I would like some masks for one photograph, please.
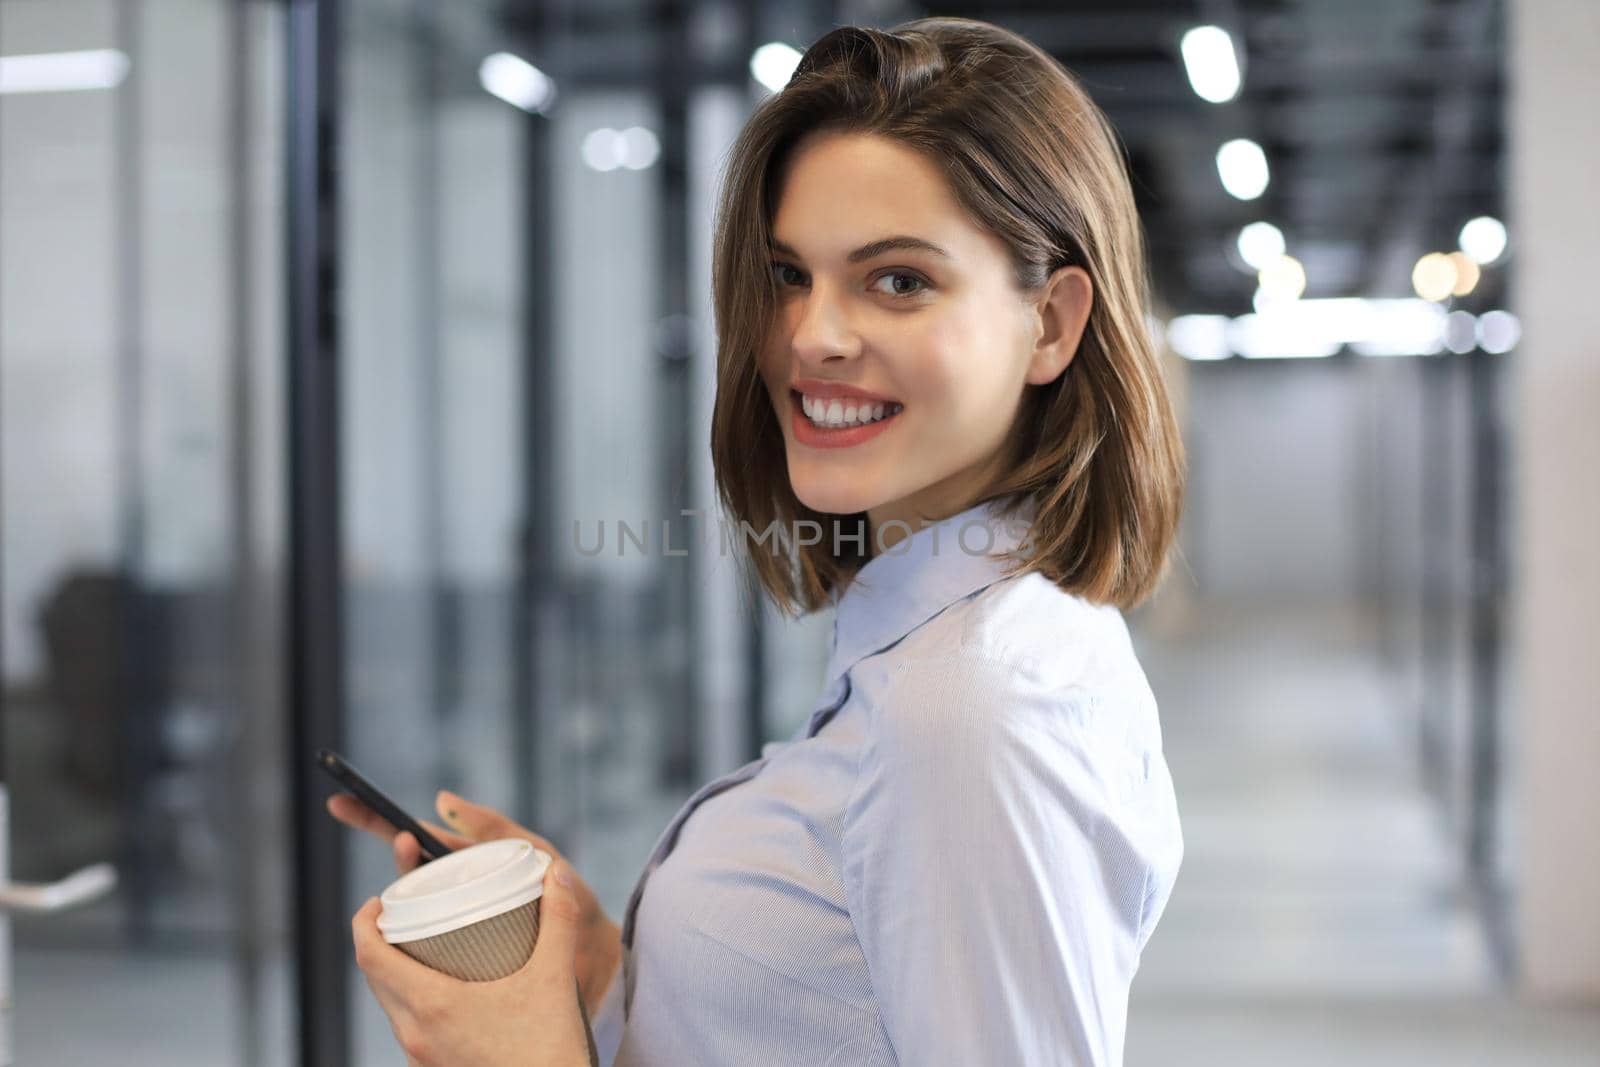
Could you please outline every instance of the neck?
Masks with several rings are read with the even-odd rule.
[[[997,452],[985,460],[904,498],[867,510],[869,554],[876,555],[880,549],[887,550],[918,530],[968,509],[979,501],[987,490],[997,484],[1002,455]]]
[[[916,532],[960,513],[975,505],[979,497],[974,493],[966,502],[937,509],[917,509],[897,503],[868,511],[868,542],[871,555],[877,555],[881,551],[887,551]]]

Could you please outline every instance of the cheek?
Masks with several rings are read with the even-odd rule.
[[[967,318],[950,319],[923,333],[909,349],[905,378],[910,392],[907,397],[919,400],[925,409],[967,426],[984,421],[985,413],[1002,407],[1009,389],[1010,367],[1003,353],[1009,338],[1003,338],[997,330]]]
[[[942,339],[918,351],[915,361],[909,361],[900,377],[906,384],[902,391],[907,405],[914,405],[919,411],[935,415],[942,420],[947,420],[964,407],[961,383],[961,361],[956,352],[944,347],[934,347],[947,339]]]

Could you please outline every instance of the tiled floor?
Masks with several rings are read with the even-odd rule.
[[[1372,654],[1369,624],[1356,612],[1207,612],[1186,632],[1139,631],[1137,644],[1162,707],[1165,743],[1179,794],[1187,854],[1172,901],[1145,955],[1130,1007],[1126,1059],[1129,1067],[1290,1065],[1383,1067],[1600,1065],[1600,1012],[1524,1006],[1498,989],[1478,922],[1462,902],[1451,854],[1416,781],[1407,725]],[[105,957],[83,952],[23,950],[16,957],[18,1064],[53,1066],[115,1062],[140,1067],[214,1067],[240,1063],[228,965],[215,957]],[[278,982],[262,1022],[271,1066],[287,1065],[286,983]],[[359,1014],[363,1065],[398,1063],[381,1022]],[[660,827],[644,827],[633,844],[640,863]],[[595,860],[627,866],[620,853]]]

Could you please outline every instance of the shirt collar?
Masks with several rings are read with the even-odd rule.
[[[825,674],[831,682],[864,657],[887,648],[951,605],[1006,577],[1009,554],[1022,542],[1035,511],[1031,500],[1023,499],[1014,514],[1006,516],[1007,500],[988,501],[918,530],[866,563],[842,591],[836,591],[833,646]]]

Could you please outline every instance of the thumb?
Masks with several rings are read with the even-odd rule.
[[[540,908],[539,930],[529,969],[544,978],[570,984],[575,982],[575,963],[579,934],[580,904],[574,892],[574,879],[570,867],[564,859],[555,858],[546,874]]]

